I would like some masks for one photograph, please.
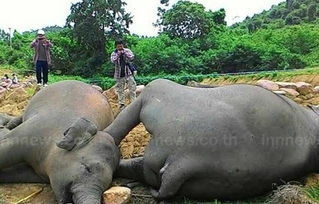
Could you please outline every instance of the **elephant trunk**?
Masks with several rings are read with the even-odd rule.
[[[86,185],[84,186],[73,186],[71,190],[73,194],[73,200],[74,204],[101,204],[102,190],[99,186],[95,185],[89,185],[91,186]]]

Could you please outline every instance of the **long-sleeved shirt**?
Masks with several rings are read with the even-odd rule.
[[[40,51],[41,47],[39,46],[43,46],[45,51],[46,61],[49,63],[47,64],[51,64],[50,48],[54,46],[53,45],[50,41],[46,40],[47,41],[42,42],[37,39],[35,39],[31,44],[31,48],[34,48],[35,52],[33,60],[35,64],[39,58]],[[41,42],[42,44],[42,45],[40,44]]]
[[[125,65],[121,67],[121,61],[122,61],[122,66],[123,64],[123,60],[121,60],[121,59],[121,56],[119,51],[114,51],[111,56],[111,62],[114,63],[115,67],[114,78],[117,79],[122,78],[123,76],[121,76],[121,71],[124,67],[124,78],[125,77],[131,76],[133,74],[128,67],[127,63],[128,63],[134,59],[134,55],[130,49],[124,48],[124,52],[123,54]]]

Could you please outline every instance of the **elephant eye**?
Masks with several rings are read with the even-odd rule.
[[[82,163],[80,164],[84,167],[85,171],[89,172],[87,173],[92,173],[92,171],[90,167],[84,163]]]

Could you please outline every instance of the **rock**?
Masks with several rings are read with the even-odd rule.
[[[26,83],[36,84],[37,82],[37,81],[33,76],[29,76],[31,77],[28,77],[26,81],[28,82]]]
[[[316,86],[314,89],[314,93],[315,93],[319,94],[319,86]]]
[[[22,87],[32,87],[32,83],[30,82],[23,82],[22,85]]]
[[[306,95],[313,92],[312,87],[312,85],[308,83],[302,82],[298,82],[296,83],[297,87],[297,91],[302,95]]]
[[[108,190],[104,192],[103,197],[103,203],[106,204],[123,204],[128,203],[131,197],[131,191],[129,188],[123,187],[113,187]]]
[[[198,82],[191,80],[192,81],[188,81],[186,85],[189,86],[195,86],[199,83]]]
[[[293,100],[299,104],[302,104],[303,102],[304,101],[300,98],[296,98]]]
[[[286,95],[286,92],[284,91],[272,91],[275,93],[281,95]]]
[[[305,180],[305,186],[310,187],[316,187],[319,182],[319,174],[311,173],[313,174],[308,175]]]
[[[295,83],[287,82],[277,82],[275,83],[279,85],[279,88],[284,88],[297,90],[297,85]]]
[[[295,89],[285,88],[280,88],[280,91],[285,91],[288,95],[296,97],[300,95]]]
[[[216,85],[210,85],[199,83],[195,81],[188,81],[187,84],[187,86],[201,88],[215,88],[219,86]]]
[[[99,91],[101,94],[103,91],[103,90],[100,86],[94,85],[92,85],[92,87]]]
[[[299,95],[301,96],[297,97],[303,100],[308,100],[308,97],[304,95]]]
[[[274,82],[267,80],[261,80],[257,81],[256,85],[260,86],[271,91],[278,91],[279,89],[279,85]]]
[[[142,92],[145,87],[144,85],[138,85],[136,88],[136,94],[138,95]]]
[[[113,100],[117,100],[118,98],[115,86],[114,86],[109,89],[103,92],[104,95],[108,97],[106,98]]]

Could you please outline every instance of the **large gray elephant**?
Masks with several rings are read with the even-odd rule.
[[[160,79],[150,83],[133,103],[120,113],[113,123],[104,130],[114,138],[117,145],[133,127],[142,122],[153,137],[146,149],[143,157],[126,160],[122,160],[117,174],[122,177],[137,179],[151,185],[153,189],[152,193],[155,198],[162,200],[170,198],[176,195],[181,195],[197,199],[216,199],[229,200],[240,199],[257,196],[271,190],[275,183],[279,184],[283,181],[289,181],[306,175],[311,172],[319,172],[319,150],[317,140],[319,136],[319,109],[314,107],[312,109],[302,107],[289,99],[259,87],[250,85],[232,85],[210,89],[187,87],[165,80]]]
[[[49,86],[37,93],[31,100],[22,117],[12,118],[2,115],[0,122],[2,122],[0,132],[0,183],[42,182],[50,183],[59,203],[73,202],[77,204],[100,204],[103,191],[107,189],[111,184],[113,173],[118,165],[119,159],[119,151],[114,142],[111,136],[104,132],[100,131],[107,127],[114,119],[112,111],[106,97],[93,88],[89,85],[78,81],[63,81]]]

